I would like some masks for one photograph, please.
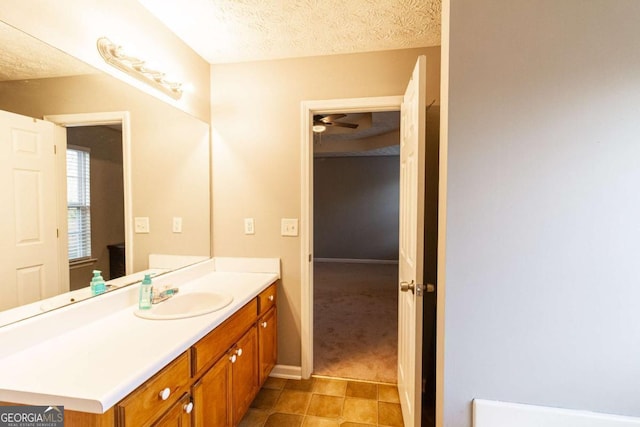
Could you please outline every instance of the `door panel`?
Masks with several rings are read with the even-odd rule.
[[[232,368],[232,416],[233,424],[237,425],[245,414],[254,398],[259,390],[258,351],[258,337],[257,328],[254,324],[237,343],[233,350],[236,358]]]
[[[0,110],[0,179],[5,185],[5,190],[0,193],[0,233],[5,237],[0,244],[0,255],[3,261],[0,271],[0,291],[4,297],[0,301],[0,310],[6,309],[25,304],[56,295],[61,292],[58,275],[57,220],[55,160],[54,147],[54,124],[7,112]]]
[[[423,282],[424,232],[425,154],[426,104],[426,57],[420,56],[417,62],[403,99],[401,110],[400,173],[400,198],[399,285],[398,376],[398,385],[405,427],[420,426],[421,407],[423,303],[420,288]]]

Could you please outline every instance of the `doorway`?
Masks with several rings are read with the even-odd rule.
[[[302,162],[301,249],[302,253],[301,274],[302,289],[301,326],[302,346],[301,377],[310,378],[314,367],[313,348],[314,335],[313,322],[314,265],[313,260],[314,235],[313,178],[314,170],[311,126],[315,115],[337,112],[384,111],[399,110],[404,97],[393,97],[360,98],[354,99],[311,101],[302,102]],[[433,101],[429,106],[423,104],[422,111],[427,113],[423,118],[426,129],[426,140],[425,162],[427,171],[425,177],[425,237],[424,260],[425,272],[424,283],[436,284],[437,262],[438,167],[439,145],[439,107]],[[435,419],[435,294],[431,293],[424,301],[425,309],[424,327],[419,328],[424,333],[421,340],[422,367],[418,370],[423,373],[414,379],[422,382],[422,410],[415,409],[417,414],[422,414],[422,426],[434,425]],[[417,385],[417,399],[420,399],[420,389]],[[412,421],[409,425],[419,425],[420,421]]]
[[[402,96],[393,96],[389,97],[359,98],[313,101],[302,101],[302,163],[301,186],[302,190],[301,223],[300,231],[302,256],[301,271],[301,302],[301,336],[302,340],[301,353],[301,378],[309,378],[313,372],[314,362],[313,355],[314,347],[313,320],[314,316],[313,297],[314,292],[313,271],[313,256],[314,240],[313,227],[314,223],[313,206],[313,176],[314,172],[313,155],[313,137],[312,128],[314,115],[326,115],[338,112],[345,113],[399,111],[403,100]]]
[[[119,246],[124,242],[124,273],[131,272],[133,264],[133,228],[131,223],[132,213],[131,166],[131,142],[129,112],[105,112],[97,113],[54,115],[45,116],[44,119],[66,128],[69,144],[81,149],[80,145],[95,145],[91,143],[85,144],[81,142],[88,139],[99,140],[111,140],[108,144],[115,144],[115,140],[121,141],[120,150],[121,156],[117,156],[113,153],[117,148],[101,154],[104,156],[121,158],[119,166],[111,167],[111,174],[122,173],[117,185],[122,185],[122,192],[114,195],[110,198],[122,198],[118,210],[122,212],[122,223],[107,225],[106,228],[113,228],[117,230],[101,230],[99,239],[108,245]],[[109,254],[105,245],[101,245],[99,249],[103,264],[96,265],[97,259],[88,260],[90,265],[83,266],[81,262],[76,265],[77,269],[72,269],[70,276],[77,275],[77,286],[87,286],[87,271],[100,267],[106,271],[112,270],[108,260]],[[60,213],[61,218],[66,218],[67,197],[66,192],[62,192],[58,203],[64,211]],[[59,164],[67,160],[66,147],[61,147],[58,166],[60,170],[66,170],[66,164]],[[60,221],[60,236],[69,236],[67,221]],[[102,206],[102,212],[96,212],[98,217],[113,214],[113,210],[103,211],[106,207]],[[112,202],[103,194],[99,194],[101,201],[105,206]],[[69,268],[69,260],[66,255],[61,261],[67,264],[59,268]],[[68,247],[66,239],[61,243]],[[107,280],[110,275],[104,275]],[[66,176],[58,179],[66,179]]]
[[[314,132],[313,150],[314,154],[313,186],[314,244],[314,375],[397,384],[398,326],[398,297],[397,299],[400,159],[400,114],[398,110],[386,112],[334,113],[327,115],[313,115],[321,132]],[[329,124],[322,130],[324,121]]]
[[[86,287],[93,270],[100,270],[105,280],[111,280],[124,275],[125,255],[123,165],[122,134],[121,125],[102,125],[67,127],[67,182],[69,257],[70,291]]]

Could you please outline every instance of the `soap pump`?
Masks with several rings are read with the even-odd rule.
[[[141,281],[139,295],[139,309],[144,310],[150,309],[152,306],[152,282],[151,278],[149,274],[145,274],[143,280]]]
[[[92,295],[97,295],[106,292],[106,286],[100,270],[93,270],[93,276],[90,283],[90,287]]]

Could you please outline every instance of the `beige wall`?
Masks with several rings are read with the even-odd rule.
[[[56,47],[99,69],[104,71],[206,121],[209,120],[210,107],[209,88],[209,64],[205,61],[147,11],[139,2],[127,0],[66,0],[62,2],[47,0],[32,0],[26,1],[0,0],[0,19],[11,25]],[[147,61],[171,77],[186,84],[187,88],[181,100],[176,101],[105,63],[96,48],[97,39],[104,36],[110,38],[115,44],[122,45],[126,53]]]
[[[0,109],[34,117],[47,115],[129,110],[131,123],[131,147],[133,216],[145,216],[150,218],[150,234],[134,234],[134,271],[147,268],[148,253],[165,253],[183,255],[210,255],[210,151],[209,126],[188,114],[137,90],[107,75],[99,74],[67,78],[34,80],[26,84],[22,82],[0,82]],[[178,234],[172,232],[172,219],[175,215],[183,218],[183,232]]]
[[[279,364],[299,366],[301,362],[300,313],[300,237],[280,237],[280,218],[300,218],[301,100],[402,95],[419,54],[427,54],[428,72],[428,102],[434,99],[439,103],[439,85],[440,51],[438,47],[357,54],[221,65],[213,65],[211,70],[213,159],[213,250],[215,256],[257,256],[280,257],[282,261],[282,285],[279,290]],[[255,235],[243,235],[243,217],[255,217]]]

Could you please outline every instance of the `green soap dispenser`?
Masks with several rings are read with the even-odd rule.
[[[139,296],[139,309],[144,310],[150,309],[152,306],[152,282],[151,278],[149,274],[145,274],[143,279],[140,285]]]
[[[91,295],[97,295],[106,292],[106,286],[100,270],[93,270],[93,276],[90,283]]]

